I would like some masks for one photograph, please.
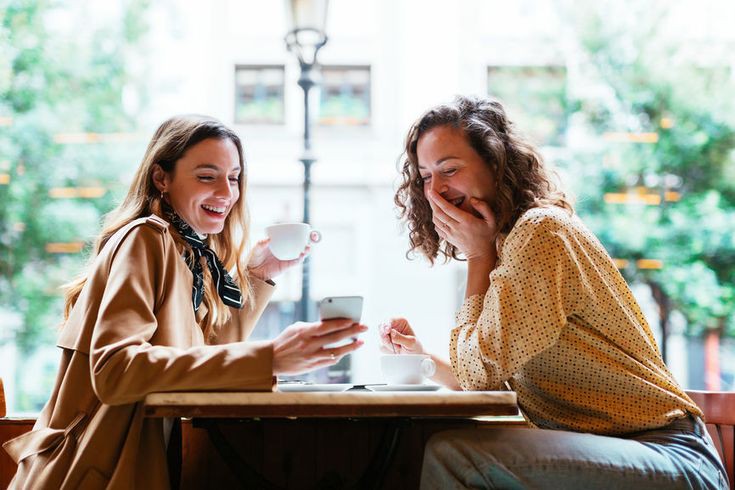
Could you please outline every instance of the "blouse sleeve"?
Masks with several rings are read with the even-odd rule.
[[[214,346],[199,346],[186,349],[151,344],[150,340],[157,329],[156,306],[161,300],[161,296],[175,279],[173,261],[177,259],[175,250],[166,248],[163,233],[148,226],[140,226],[133,229],[120,243],[111,263],[108,281],[103,292],[90,347],[90,364],[93,387],[101,402],[111,405],[130,403],[141,400],[149,393],[159,391],[213,390],[236,389],[269,390],[272,385],[272,349],[268,343],[236,343]]]
[[[450,335],[450,355],[452,370],[464,390],[487,390],[500,389],[502,383],[510,378],[528,361],[555,343],[575,307],[575,298],[564,288],[574,269],[563,231],[556,229],[549,220],[518,222],[504,244],[501,263],[490,274],[490,285],[485,295],[474,295],[466,299],[456,316],[456,326]]]

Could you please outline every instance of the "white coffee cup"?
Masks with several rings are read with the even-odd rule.
[[[266,234],[271,240],[269,244],[271,251],[275,257],[281,260],[292,260],[298,258],[301,253],[309,243],[315,243],[320,241],[322,236],[320,232],[311,228],[310,224],[304,223],[282,223],[265,227]]]
[[[381,370],[386,381],[390,384],[422,384],[425,378],[433,375],[436,371],[436,365],[429,355],[419,354],[389,354],[381,356],[380,362],[381,366]]]

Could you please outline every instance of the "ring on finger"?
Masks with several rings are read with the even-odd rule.
[[[336,356],[333,352],[332,354],[331,352],[330,357],[332,361],[336,360]]]

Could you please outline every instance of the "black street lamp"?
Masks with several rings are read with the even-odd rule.
[[[325,30],[328,5],[328,0],[286,0],[286,8],[289,25],[289,30],[285,38],[287,48],[297,56],[300,67],[300,76],[298,83],[304,93],[304,123],[303,152],[300,160],[304,167],[303,196],[303,222],[310,223],[310,176],[311,166],[316,160],[311,150],[311,124],[309,100],[309,92],[311,88],[318,84],[316,69],[318,69],[317,54],[320,48],[325,45],[328,39]],[[308,321],[310,316],[309,269],[309,258],[303,261],[302,278],[302,290],[298,312],[301,320]]]

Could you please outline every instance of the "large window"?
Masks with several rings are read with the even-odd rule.
[[[488,94],[502,102],[508,112],[508,116],[537,144],[548,145],[563,145],[563,139],[566,128],[567,102],[566,89],[566,69],[558,66],[490,66],[488,70],[487,82]]]
[[[235,69],[235,122],[243,124],[282,124],[284,120],[284,67],[276,65],[250,66],[239,65]]]
[[[370,66],[322,66],[322,73],[321,97],[319,123],[323,125],[335,125],[358,126],[370,124],[371,114],[371,91],[370,87],[371,75]]]
[[[674,375],[688,389],[735,390],[735,97],[732,54],[735,1],[705,2],[588,2],[583,9],[558,9],[547,0],[507,2],[459,0],[425,7],[431,19],[472,17],[448,43],[438,38],[434,22],[415,23],[409,30],[385,28],[406,23],[414,13],[409,9],[387,9],[365,1],[360,15],[334,1],[322,58],[320,89],[313,89],[315,133],[310,214],[325,238],[311,253],[311,300],[329,295],[360,294],[365,298],[366,345],[335,368],[320,371],[315,381],[350,379],[362,383],[380,382],[377,324],[399,315],[410,320],[428,351],[446,352],[455,310],[462,304],[466,265],[458,262],[430,267],[419,257],[407,261],[408,233],[396,223],[393,200],[397,161],[407,127],[422,111],[459,93],[479,92],[501,100],[519,129],[532,139],[574,199],[575,211],[604,244],[633,290]],[[283,8],[252,0],[232,2],[53,2],[10,0],[0,16],[0,265],[0,370],[11,416],[37,413],[48,399],[58,366],[57,329],[63,318],[63,286],[82,270],[105,215],[122,200],[156,126],[174,114],[195,112],[215,116],[235,128],[245,141],[249,175],[247,199],[252,215],[251,245],[263,236],[262,227],[276,221],[301,221],[303,93],[296,83],[300,69],[285,46]],[[302,272],[297,268],[276,278],[278,286],[254,336],[271,339],[293,320]],[[217,29],[201,29],[203,19]]]

